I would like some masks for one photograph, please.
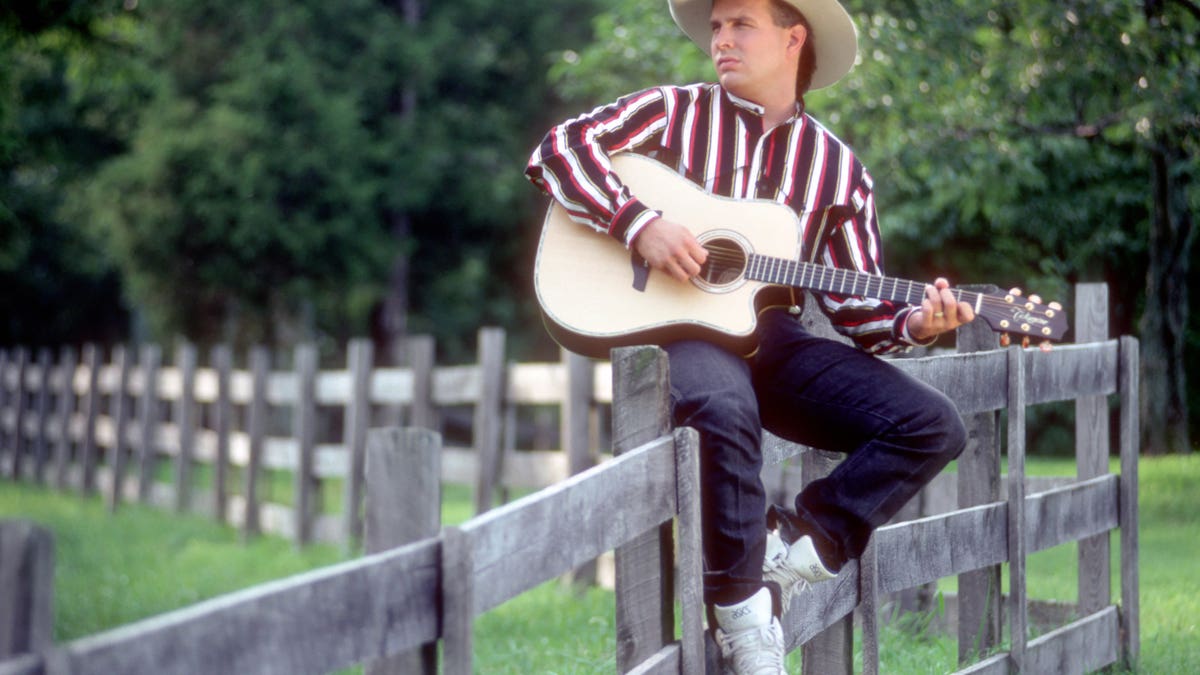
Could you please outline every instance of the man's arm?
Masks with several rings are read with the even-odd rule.
[[[534,151],[526,170],[527,177],[557,200],[572,219],[615,238],[630,247],[640,231],[661,215],[638,200],[614,173],[609,157],[617,153],[656,143],[666,124],[666,108],[663,89],[656,88],[635,93],[553,127]]]

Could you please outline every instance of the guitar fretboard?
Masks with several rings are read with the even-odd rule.
[[[811,263],[795,261],[752,253],[747,257],[746,277],[752,280],[773,284],[802,288],[848,296],[862,296],[915,305],[919,305],[924,297],[925,283],[877,275]],[[952,289],[955,299],[977,305],[979,293]]]

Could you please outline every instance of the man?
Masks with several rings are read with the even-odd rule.
[[[737,673],[782,673],[784,650],[779,615],[790,606],[792,593],[803,584],[832,578],[846,561],[860,556],[870,535],[963,449],[966,434],[954,406],[944,396],[874,356],[924,344],[974,318],[971,306],[954,300],[944,278],[928,286],[920,308],[828,293],[819,304],[839,332],[852,338],[859,349],[811,335],[799,323],[800,306],[769,308],[760,313],[756,335],[760,348],[748,358],[696,339],[662,345],[669,355],[671,394],[675,423],[694,427],[700,432],[706,599],[710,622],[728,665]],[[638,92],[553,128],[530,159],[527,176],[561,203],[574,220],[607,233],[642,256],[653,270],[684,282],[698,274],[708,254],[684,225],[669,221],[628,190],[613,171],[608,157],[622,151],[652,156],[713,193],[736,198],[768,199],[789,205],[801,219],[799,258],[874,274],[881,273],[881,253],[871,178],[850,149],[803,110],[807,90],[832,85],[853,67],[857,46],[854,24],[836,0],[668,0],[672,16],[683,31],[712,57],[718,83],[660,87]],[[761,428],[799,443],[848,453],[829,477],[812,483],[795,498],[794,508],[767,508],[761,477]]]

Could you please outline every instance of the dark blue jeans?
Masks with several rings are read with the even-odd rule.
[[[862,553],[873,530],[886,522],[923,486],[961,452],[967,436],[955,406],[946,396],[883,361],[856,348],[807,333],[797,318],[779,309],[763,313],[758,330],[760,349],[747,359],[703,341],[681,341],[664,346],[669,355],[671,391],[675,424],[697,428],[701,437],[702,511],[706,602],[728,604],[747,598],[763,586],[761,570],[765,547],[767,504],[762,480],[761,429],[809,446],[848,454],[829,476],[811,483],[795,498],[794,509],[772,507],[771,515],[789,542],[804,534],[812,536],[826,565],[834,570]]]

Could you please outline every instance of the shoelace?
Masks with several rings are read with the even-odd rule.
[[[772,579],[779,583],[782,593],[781,599],[784,612],[786,612],[790,606],[791,597],[796,593],[800,593],[809,588],[810,583],[793,568],[786,564],[786,548],[783,554],[771,559],[765,563],[764,577]]]
[[[719,629],[717,633],[717,640],[725,659],[733,658],[733,671],[739,675],[780,675],[784,673],[783,666],[784,646],[780,629],[773,623],[767,625],[729,633]]]

